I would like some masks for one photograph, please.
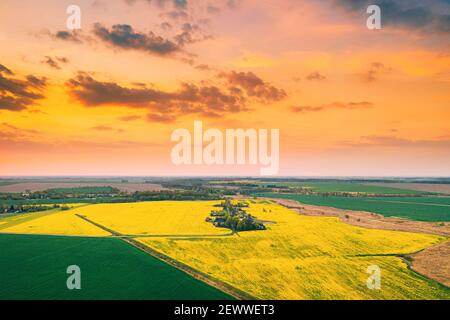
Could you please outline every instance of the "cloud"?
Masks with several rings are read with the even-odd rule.
[[[95,106],[112,104],[116,104],[137,107],[143,107],[150,102],[158,102],[169,101],[171,94],[149,88],[138,86],[134,88],[129,88],[123,87],[113,82],[102,82],[96,80],[86,73],[80,72],[75,78],[71,79],[66,83],[70,90],[70,94],[79,101],[88,106]]]
[[[226,3],[227,7],[231,9],[237,9],[240,5],[242,1],[243,0],[227,0]]]
[[[218,7],[210,4],[210,5],[207,6],[207,12],[214,15],[217,14],[219,14],[221,11],[222,10]]]
[[[59,62],[60,63],[66,64],[68,63],[68,59],[64,57],[57,57],[53,58],[49,56],[45,56],[45,59],[41,62],[44,64],[46,64],[52,68],[59,70],[61,69]]]
[[[346,10],[354,13],[358,13],[366,15],[366,10],[369,5],[378,5],[381,9],[382,25],[393,27],[399,27],[422,31],[428,31],[440,33],[448,33],[450,30],[450,9],[448,1],[432,0],[422,3],[414,1],[404,0],[333,0],[340,6]]]
[[[22,79],[13,78],[14,73],[5,66],[0,64],[0,110],[19,111],[23,110],[30,106],[35,104],[39,100],[45,98],[42,92],[47,85],[46,78],[40,78],[33,75],[29,75]]]
[[[198,64],[200,65],[196,65],[194,68],[201,71],[209,71],[213,70],[213,68],[206,64]]]
[[[127,122],[141,119],[142,117],[138,115],[131,115],[127,116],[122,116],[118,118],[121,121]]]
[[[73,78],[68,80],[66,84],[70,96],[87,107],[102,106],[121,106],[133,108],[144,108],[151,111],[147,119],[162,122],[173,121],[179,116],[196,113],[209,117],[216,117],[228,113],[235,113],[249,110],[248,104],[252,102],[277,102],[286,96],[285,92],[263,81],[254,74],[224,73],[219,77],[220,81],[225,76],[226,84],[209,84],[181,83],[179,90],[170,92],[143,85],[126,87],[113,82],[105,82],[97,80],[87,73],[80,72]],[[124,121],[130,121],[134,118],[125,118]]]
[[[373,82],[377,80],[381,76],[390,73],[392,70],[392,68],[386,66],[382,63],[378,62],[373,62],[365,73],[362,74],[363,79],[367,82]]]
[[[209,39],[213,36],[204,33],[199,25],[191,23],[184,23],[179,26],[178,33],[173,34],[172,39],[160,37],[152,32],[145,33],[134,30],[132,26],[125,24],[121,24],[113,25],[110,29],[105,27],[98,23],[94,25],[93,33],[98,40],[114,48],[126,50],[132,50],[141,51],[153,55],[163,57],[172,57],[189,64],[193,64],[195,55],[189,53],[184,50],[184,47],[190,44]]]
[[[108,126],[102,125],[97,126],[91,127],[92,130],[99,131],[107,131],[111,132],[112,131],[117,132],[121,132],[125,131],[122,129],[118,129]]]
[[[4,122],[0,124],[1,129],[0,131],[5,134],[3,137],[5,136],[24,137],[28,137],[37,135],[41,133],[40,131],[34,129],[20,128],[18,127],[5,122]]]
[[[122,24],[112,26],[112,29],[107,29],[97,22],[94,27],[94,34],[102,41],[115,47],[125,49],[132,49],[163,56],[172,54],[181,50],[180,46],[176,43],[156,35],[152,31],[147,34],[134,31],[130,25]]]
[[[150,121],[155,122],[167,123],[172,122],[176,120],[176,118],[174,115],[151,113],[147,115],[147,119]]]
[[[316,71],[311,73],[306,76],[306,79],[310,81],[322,81],[328,79],[325,76]]]
[[[79,31],[75,30],[70,32],[66,31],[57,31],[55,35],[52,35],[53,38],[60,40],[73,42],[77,43],[81,43],[83,42],[82,39],[81,34]]]
[[[188,0],[146,0],[144,1],[150,4],[156,4],[159,8],[163,8],[169,4],[171,4],[173,7],[181,9],[185,9],[186,8],[188,4]],[[136,0],[125,0],[126,3],[130,5],[132,5],[138,1]]]
[[[202,33],[202,30],[198,24],[184,23],[181,27],[181,31],[179,34],[175,35],[174,39],[179,46],[182,47],[186,45],[186,44],[190,44],[201,41],[210,39],[214,38],[210,35]]]
[[[364,136],[360,138],[360,141],[346,141],[341,144],[346,146],[359,148],[362,147],[376,147],[380,146],[387,147],[399,147],[422,148],[443,148],[450,151],[450,139],[445,137],[441,138],[433,139],[422,139],[414,140],[397,137],[398,136],[386,135],[381,136],[375,135],[370,136]]]
[[[237,72],[233,71],[229,73],[221,73],[221,77],[225,78],[231,86],[231,90],[240,91],[239,87],[240,88],[246,91],[247,95],[251,97],[255,97],[259,100],[267,103],[279,101],[283,99],[287,96],[286,92],[282,89],[277,88],[274,86],[264,81],[253,73],[251,72]]]
[[[364,109],[373,107],[373,103],[365,101],[360,101],[362,102],[346,102],[348,103],[340,102],[334,102],[329,104],[325,104],[317,106],[293,106],[291,107],[291,111],[295,113],[303,113],[318,112],[327,110],[332,109]]]
[[[13,75],[13,72],[6,67],[4,65],[0,64],[0,74],[3,73],[10,75]]]
[[[188,13],[184,12],[186,11],[177,10],[176,11],[172,11],[166,12],[166,13],[162,15],[165,16],[171,20],[177,21],[178,20],[187,20],[189,17]]]

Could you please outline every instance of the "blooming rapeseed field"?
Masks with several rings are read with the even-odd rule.
[[[54,209],[42,212],[14,215],[1,219],[0,222],[6,222],[0,225],[0,233],[34,234],[62,235],[91,236],[107,236],[111,234],[81,219],[75,215],[77,208],[86,208],[90,206],[76,205],[69,205],[74,209],[63,211],[58,209]]]
[[[151,247],[210,275],[228,283],[260,299],[421,299],[450,298],[449,290],[410,271],[402,259],[392,255],[411,253],[440,242],[444,239],[438,236],[392,231],[365,229],[345,224],[333,217],[320,217],[302,216],[286,208],[270,203],[252,201],[248,211],[260,219],[276,222],[267,225],[268,230],[242,232],[231,237],[198,240],[141,238],[141,242]],[[381,290],[372,290],[367,287],[366,282],[369,275],[366,271],[370,265],[380,266],[382,274]]]
[[[154,202],[123,203],[111,204],[99,204],[76,207],[67,211],[55,211],[42,215],[30,215],[30,219],[26,219],[22,222],[9,227],[3,225],[0,232],[69,235],[103,236],[110,234],[84,220],[75,215],[81,215],[103,226],[125,235],[192,235],[196,236],[228,234],[231,230],[215,227],[204,220],[214,208],[213,205],[220,201],[156,201]]]

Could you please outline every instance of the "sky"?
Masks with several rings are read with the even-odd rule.
[[[216,128],[222,131],[233,128],[280,129],[280,176],[450,176],[450,2],[445,0],[416,1],[312,0],[41,0],[1,0],[0,8],[0,176],[94,175],[152,176],[223,175],[259,175],[260,165],[173,165],[170,155],[175,143],[170,140],[171,133],[178,128],[193,130],[194,121],[203,121],[203,128]],[[366,27],[367,7],[376,3],[381,9],[381,30],[371,30]],[[81,10],[81,30],[67,29],[67,7],[76,4]]]

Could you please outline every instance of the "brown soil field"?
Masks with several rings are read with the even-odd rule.
[[[383,215],[361,211],[353,211],[340,209],[329,207],[318,206],[303,204],[293,200],[281,199],[265,199],[268,200],[273,200],[277,203],[300,213],[300,214],[314,216],[332,216],[339,217],[341,221],[356,226],[374,229],[381,229],[399,231],[434,234],[450,237],[450,222],[443,222],[443,223],[415,221],[392,217],[384,217]]]
[[[415,271],[438,281],[450,287],[450,241],[448,241],[439,245],[431,247],[412,255],[413,261],[410,267]]]
[[[266,199],[266,200],[275,202],[301,214],[311,216],[332,216],[340,218],[342,222],[361,227],[375,229],[381,229],[399,231],[433,234],[450,237],[450,222],[442,223],[415,221],[391,217],[385,217],[378,214],[360,211],[351,211],[328,207],[316,206],[303,204],[293,200],[279,199]],[[410,262],[410,268],[414,271],[448,286],[450,286],[450,239],[445,242],[410,255],[412,262]]]
[[[58,188],[66,188],[89,187],[97,187],[108,186],[113,187],[125,192],[146,191],[154,191],[165,190],[165,188],[158,184],[142,183],[72,183],[30,182],[23,182],[25,183],[20,183],[2,186],[0,186],[0,192],[9,193],[20,193],[29,190],[33,192],[38,191],[44,191],[49,189]]]
[[[440,193],[445,194],[450,194],[450,184],[437,184],[415,183],[377,183],[373,182],[375,183],[365,183],[365,185],[379,186],[393,188],[397,188],[411,190]]]

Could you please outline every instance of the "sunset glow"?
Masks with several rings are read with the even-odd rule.
[[[442,17],[450,12],[442,0],[429,1],[429,20],[401,20],[402,0],[395,11],[386,14],[381,31],[366,28],[366,1],[333,0],[321,1],[294,0],[164,1],[129,0],[25,1],[1,0],[0,6],[0,176],[37,175],[152,175],[156,176],[191,175],[259,175],[259,165],[208,165],[175,166],[171,161],[171,133],[178,128],[193,129],[194,121],[201,120],[206,128],[273,128],[280,129],[280,176],[449,176],[450,169],[450,25]],[[81,7],[82,29],[75,31],[68,30],[66,9],[71,3]]]

